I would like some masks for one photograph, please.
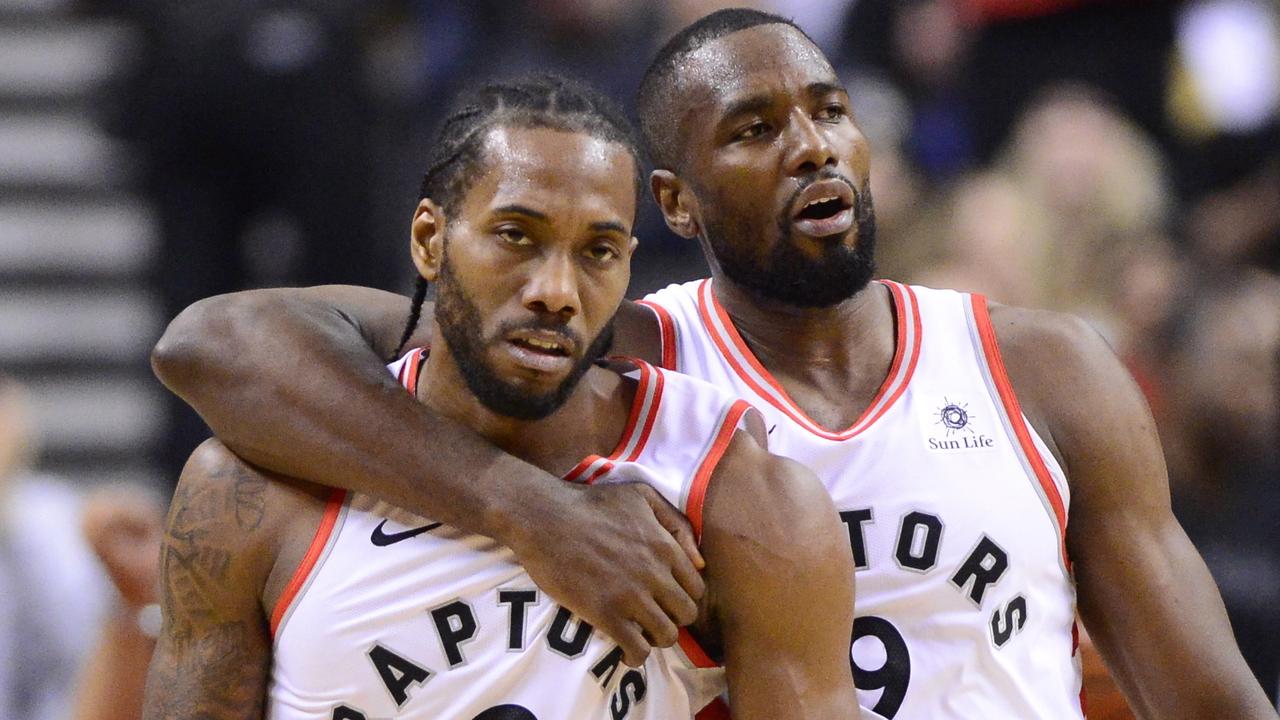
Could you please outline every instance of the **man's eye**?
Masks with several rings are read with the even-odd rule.
[[[621,254],[610,244],[599,244],[591,247],[588,251],[588,256],[595,261],[603,263],[619,258]]]
[[[823,108],[818,114],[818,118],[822,120],[838,120],[847,116],[848,112],[844,106],[839,104],[833,104]]]
[[[513,228],[505,228],[497,231],[497,236],[510,245],[523,246],[527,246],[532,244],[531,240],[523,231]]]
[[[743,140],[758,137],[766,133],[770,127],[762,121],[757,121],[741,129],[734,137],[735,140]]]

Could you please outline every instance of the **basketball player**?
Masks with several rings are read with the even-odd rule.
[[[1165,467],[1151,417],[1137,388],[1101,338],[1072,316],[993,305],[979,296],[871,281],[875,224],[868,182],[869,150],[851,115],[851,102],[828,62],[803,32],[782,18],[745,9],[713,13],[682,31],[661,50],[641,86],[638,109],[656,163],[650,187],[672,230],[702,244],[713,278],[667,289],[619,312],[616,343],[622,350],[727,387],[751,401],[765,415],[771,449],[812,466],[834,499],[858,568],[858,614],[851,653],[861,702],[871,718],[1079,718],[1083,715],[1074,621],[1077,609],[1138,716],[1151,718],[1276,717],[1239,655],[1213,581],[1170,511]],[[466,452],[484,469],[499,462],[438,421],[409,420],[392,435],[367,428],[400,405],[368,379],[377,363],[360,338],[387,352],[396,345],[404,300],[369,291],[320,290],[235,296],[212,302],[177,322],[155,358],[162,376],[194,404],[233,448],[253,459],[370,493],[399,497],[403,485],[386,479],[401,474],[440,491],[475,527],[518,536],[523,515],[487,498],[496,488],[461,488],[432,459]],[[307,349],[310,365],[324,367],[287,403],[275,402],[293,377],[265,368],[284,343]],[[301,425],[259,441],[229,419],[258,413],[253,430],[298,417]],[[321,473],[338,445],[365,474]],[[341,379],[363,389],[344,393],[342,418],[323,414]],[[598,598],[565,584],[565,601],[592,606]],[[587,561],[582,577],[595,580],[597,568]]]
[[[620,646],[548,598],[497,542],[414,515],[376,499],[269,476],[244,464],[214,440],[196,450],[183,473],[168,521],[163,567],[165,621],[150,673],[145,718],[252,718],[356,720],[379,718],[518,720],[689,718],[721,694],[727,676],[729,697],[739,718],[857,718],[845,644],[852,627],[853,564],[834,509],[817,479],[798,464],[766,453],[761,420],[745,402],[714,386],[637,361],[606,368],[592,365],[609,345],[611,323],[628,284],[634,214],[640,193],[637,154],[622,120],[586,89],[551,78],[481,87],[437,137],[412,227],[412,256],[419,273],[438,286],[432,349],[414,351],[390,367],[411,396],[517,456],[577,483],[643,482],[687,514],[708,558],[708,594],[694,632],[672,649],[652,653],[638,670],[625,667]]]

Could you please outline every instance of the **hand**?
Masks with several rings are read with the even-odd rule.
[[[139,608],[158,601],[159,559],[163,520],[163,513],[155,498],[145,491],[134,488],[112,487],[94,492],[86,500],[82,518],[82,531],[88,543],[102,563],[125,604],[130,607]]]
[[[637,483],[589,486],[561,482],[535,498],[521,498],[521,507],[512,515],[511,538],[497,538],[510,546],[533,580],[555,600],[610,637],[623,648],[627,665],[641,665],[652,647],[669,647],[677,643],[679,627],[694,623],[705,587],[698,570],[705,566],[687,519],[649,486]]]

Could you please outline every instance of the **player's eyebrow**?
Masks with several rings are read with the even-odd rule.
[[[812,98],[820,97],[831,94],[842,94],[846,93],[845,88],[836,83],[821,81],[817,81],[807,85],[805,89],[805,93]]]
[[[758,112],[767,108],[772,104],[772,100],[769,95],[763,94],[758,94],[736,100],[730,103],[726,108],[721,115],[721,120],[731,119],[741,115]]]
[[[546,221],[549,219],[547,215],[541,212],[519,204],[508,204],[494,209],[494,214],[515,214],[524,215],[540,221]]]
[[[591,223],[590,230],[597,232],[616,232],[625,235],[629,234],[624,225],[616,221],[600,221]]]

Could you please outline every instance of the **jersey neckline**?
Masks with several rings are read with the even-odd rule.
[[[847,440],[860,434],[881,418],[905,391],[919,359],[922,325],[917,298],[909,286],[889,280],[879,280],[889,291],[896,318],[895,353],[888,373],[875,396],[859,418],[844,430],[831,430],[812,419],[789,395],[779,381],[764,367],[741,336],[712,291],[712,279],[705,279],[699,283],[696,291],[699,316],[709,335],[734,372],[762,399],[786,415],[810,433],[829,440]]]
[[[561,478],[567,481],[591,484],[614,468],[617,462],[632,462],[639,456],[649,438],[655,421],[665,382],[663,374],[647,362],[639,358],[618,356],[610,359],[633,364],[638,371],[639,375],[626,426],[612,452],[607,457],[589,453]],[[408,360],[402,367],[398,378],[410,395],[416,398],[420,373],[429,348],[423,347],[413,351]]]

